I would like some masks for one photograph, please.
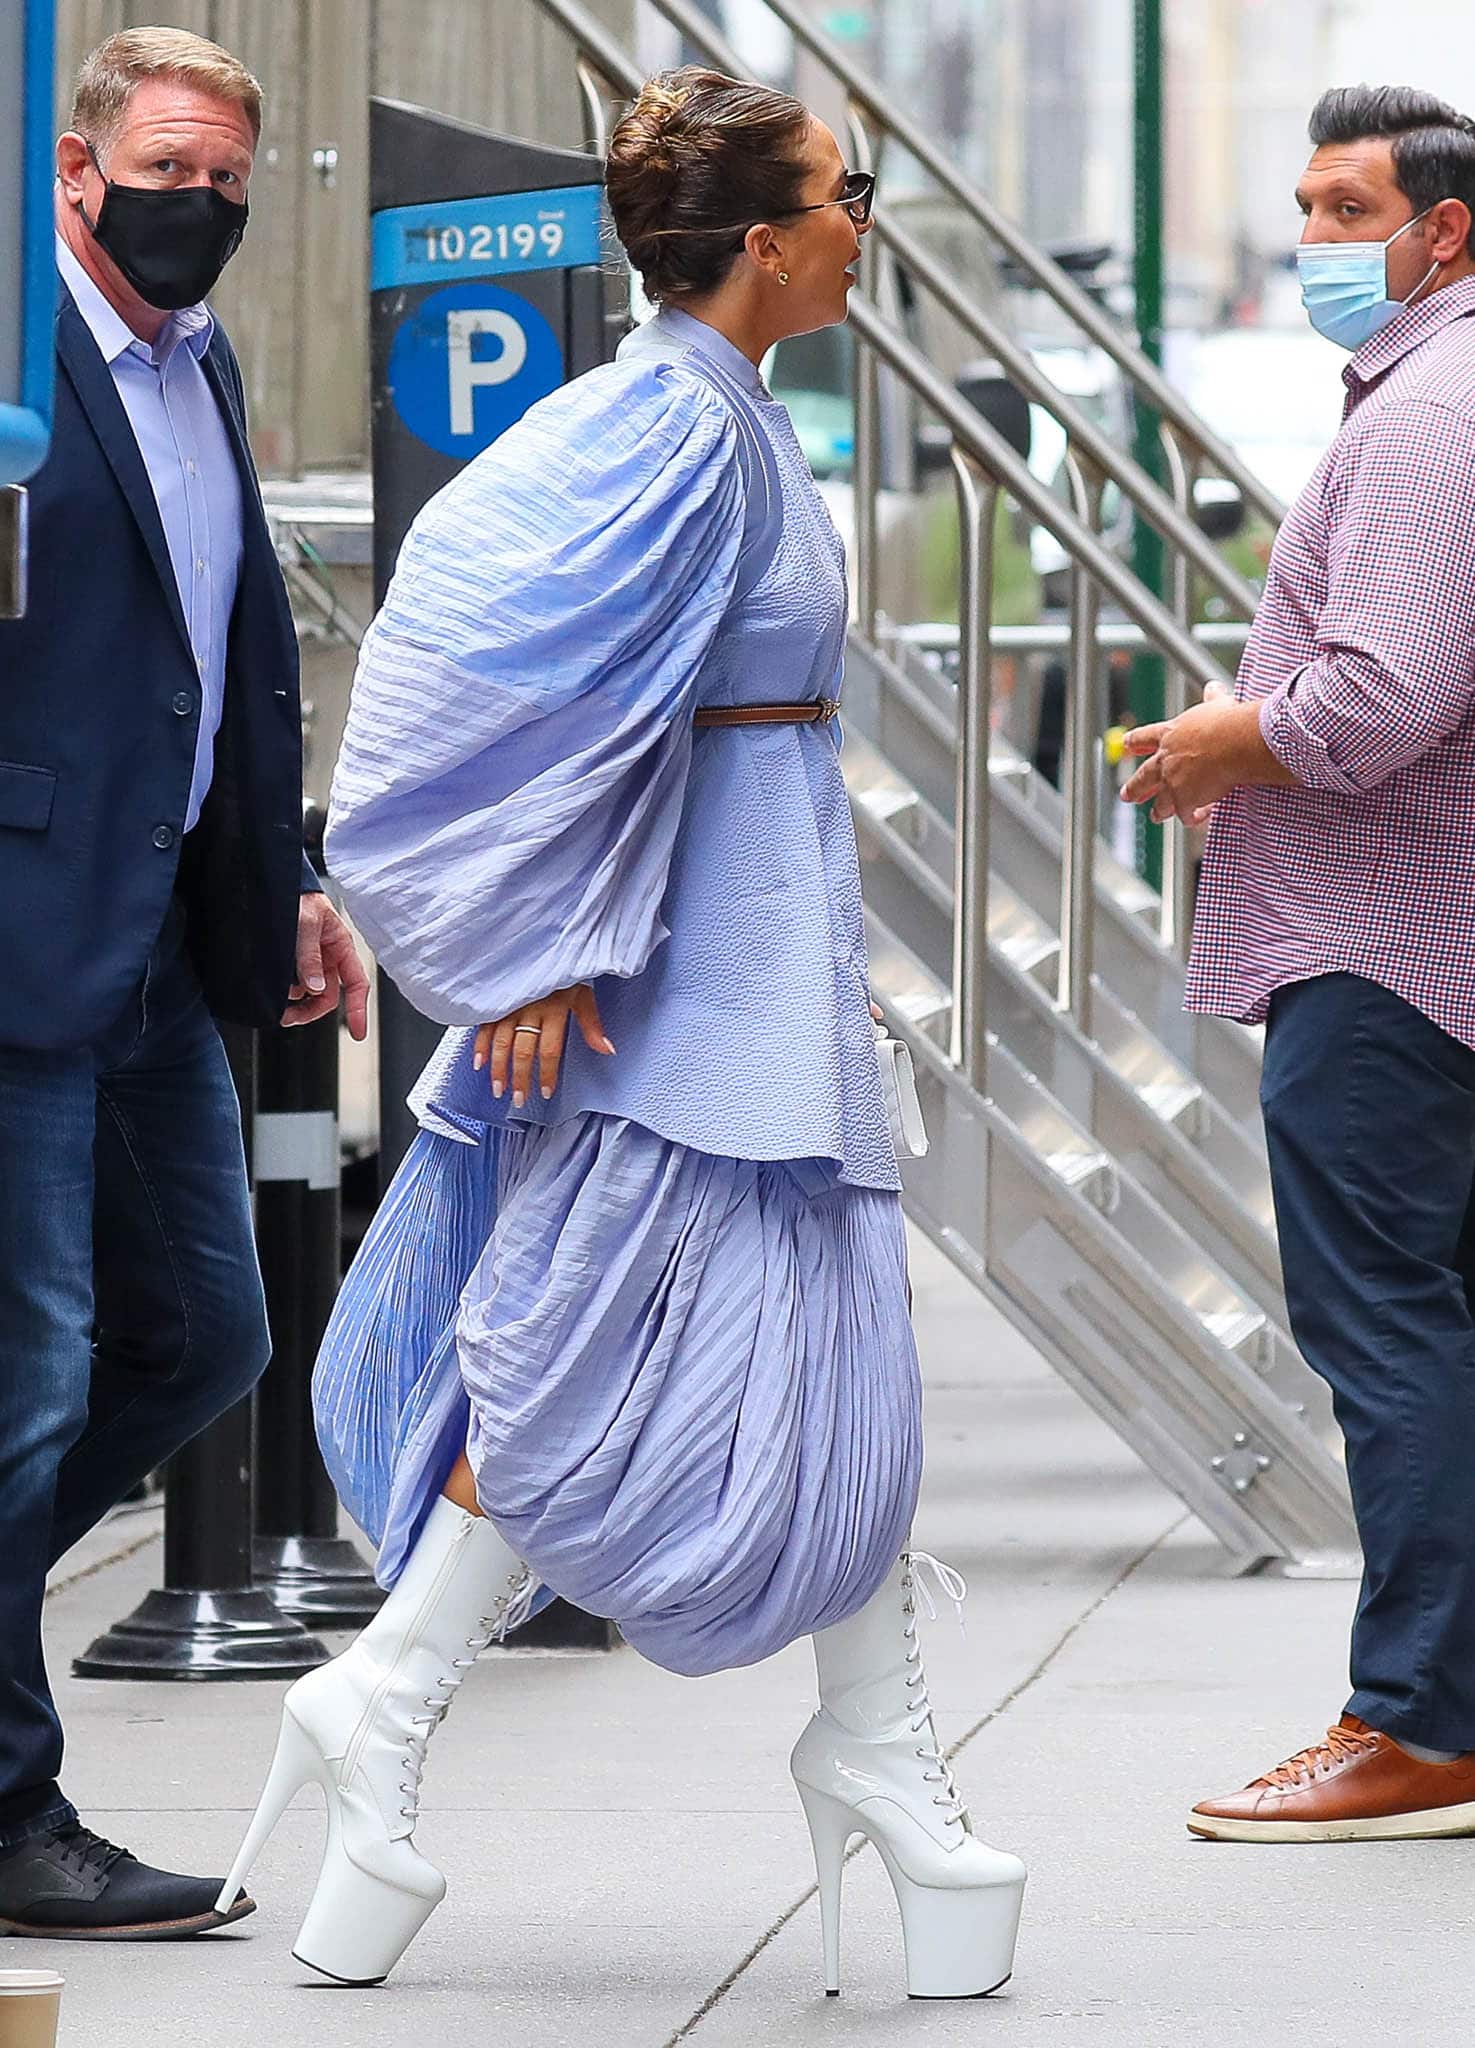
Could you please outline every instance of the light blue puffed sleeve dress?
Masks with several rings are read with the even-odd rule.
[[[869,1019],[858,866],[833,724],[692,728],[697,706],[838,697],[845,624],[844,554],[783,410],[739,351],[703,322],[669,309],[623,344],[618,360],[545,399],[441,492],[416,520],[362,654],[330,808],[327,861],[379,962],[420,1009],[451,1028],[412,1097],[422,1127],[344,1284],[315,1375],[319,1438],[345,1504],[379,1547],[379,1577],[391,1584],[453,1460],[467,1448],[484,1508],[550,1591],[611,1619],[654,1661],[690,1674],[750,1662],[861,1607],[893,1563],[910,1523],[920,1472],[919,1392],[899,1198]],[[572,1027],[559,1089],[516,1110],[471,1068],[473,1028],[580,980],[592,983],[614,1056],[592,1053]]]

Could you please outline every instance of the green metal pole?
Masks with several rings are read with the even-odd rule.
[[[1133,270],[1135,321],[1139,346],[1152,362],[1161,365],[1163,301],[1163,103],[1162,0],[1134,0],[1134,245]],[[1162,718],[1165,707],[1165,671],[1162,657],[1146,653],[1133,660],[1132,708],[1139,723]],[[1140,580],[1160,599],[1167,592],[1163,540],[1139,512],[1134,518],[1133,567]],[[1162,484],[1165,480],[1157,413],[1139,400],[1136,405],[1135,451],[1139,463]],[[1149,822],[1145,811],[1139,813],[1139,868],[1154,886],[1161,886],[1162,830]]]

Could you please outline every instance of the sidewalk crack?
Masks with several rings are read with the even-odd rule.
[[[1003,1716],[1041,1680],[1080,1631],[1095,1617],[1108,1600],[1124,1587],[1158,1550],[1194,1517],[1186,1510],[1122,1567],[1114,1579],[1067,1626],[1030,1671],[1008,1693],[945,1751],[950,1762],[977,1736]],[[773,1921],[685,2022],[662,2043],[660,2048],[677,2048],[689,2038],[786,1927],[817,1896],[817,1885],[812,1884]],[[854,1844],[845,1856],[848,1863],[869,1845],[863,1840]]]

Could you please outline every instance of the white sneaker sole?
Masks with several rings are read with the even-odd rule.
[[[1190,1832],[1203,1838],[1230,1841],[1263,1842],[1324,1842],[1423,1839],[1475,1834],[1475,1802],[1411,1813],[1348,1820],[1302,1821],[1235,1819],[1192,1813],[1186,1822]]]

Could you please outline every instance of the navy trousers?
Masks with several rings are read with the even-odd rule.
[[[1404,1000],[1367,979],[1339,972],[1278,990],[1269,1014],[1262,1097],[1291,1328],[1303,1355],[1332,1387],[1364,1557],[1364,1575],[1352,1634],[1350,1710],[1384,1733],[1438,1749],[1475,1751],[1475,1152],[1475,1050],[1450,1037]]]
[[[267,1362],[269,1345],[251,1221],[238,1106],[222,1044],[181,944],[181,919],[172,911],[142,984],[100,1041],[70,1052],[0,1048],[0,1558],[0,1850],[74,1817],[57,1784],[63,1739],[41,1655],[40,1622],[47,1567],[143,1476],[250,1389]]]

